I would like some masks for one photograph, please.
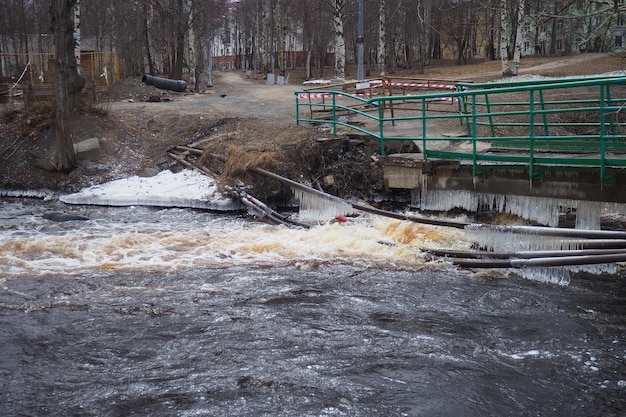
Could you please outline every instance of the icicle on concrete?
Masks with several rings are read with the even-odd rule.
[[[293,196],[300,202],[299,209],[300,218],[304,220],[321,221],[327,221],[341,215],[353,214],[355,211],[349,203],[339,199],[325,198],[321,196],[298,189],[292,188]]]
[[[610,213],[626,213],[626,204],[620,203],[610,203],[569,199],[480,193],[463,190],[424,190],[414,189],[411,194],[412,198],[411,206],[424,210],[441,211],[447,211],[455,208],[459,208],[474,212],[481,211],[492,211],[513,214],[536,223],[552,227],[557,227],[559,223],[559,216],[566,209],[576,209],[576,229],[599,230],[603,210]]]
[[[538,223],[552,227],[557,227],[559,223],[559,217],[561,206],[571,204],[568,200],[566,203],[563,199],[559,199],[535,197],[506,195],[506,210],[507,212]]]
[[[570,274],[568,268],[560,266],[558,267],[532,267],[522,268],[516,271],[521,277],[534,281],[559,285],[566,286],[570,283]]]
[[[425,191],[415,190],[412,193],[412,205],[420,208],[424,210],[445,211],[455,208],[461,208],[470,211],[474,211],[483,210],[488,211],[495,210],[499,211],[504,210],[506,199],[504,195],[486,194],[462,190],[441,190]]]
[[[517,233],[509,230],[501,230],[491,227],[487,228],[477,224],[468,226],[465,229],[469,239],[475,242],[482,249],[487,251],[508,252],[533,251],[540,250],[546,251],[553,250],[576,250],[581,249],[584,239],[576,238],[570,238],[559,236],[546,236],[542,235]]]
[[[601,218],[602,203],[591,201],[579,201],[576,208],[576,229],[593,230],[601,230]]]
[[[423,210],[444,211],[459,208],[474,212],[479,211],[486,211],[507,212],[546,225],[554,227],[558,225],[560,208],[565,202],[561,199],[543,198],[524,196],[489,194],[463,190],[444,190],[418,191],[413,196],[412,205],[416,205]],[[567,204],[571,204],[568,199]]]

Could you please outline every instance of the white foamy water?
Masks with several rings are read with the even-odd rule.
[[[290,265],[300,268],[314,268],[320,265],[354,265],[391,270],[419,267],[431,261],[439,268],[448,266],[446,259],[434,261],[422,252],[421,248],[431,248],[468,251],[475,242],[500,250],[505,250],[507,243],[524,241],[523,236],[493,235],[488,244],[473,231],[427,225],[356,212],[348,203],[295,193],[301,204],[301,212],[293,216],[304,219],[315,218],[320,224],[310,229],[268,225],[253,221],[231,210],[238,204],[221,195],[212,179],[192,171],[185,171],[175,174],[167,171],[151,178],[132,177],[92,187],[72,195],[48,200],[12,199],[0,200],[0,271],[6,276],[75,275],[104,271],[175,271],[187,268],[218,268],[236,266],[272,267]],[[570,281],[568,267],[516,268],[516,273],[528,279],[565,285]],[[330,221],[339,214],[350,215],[348,222]],[[585,267],[585,272],[600,273],[609,270],[595,266],[593,270]]]
[[[120,270],[154,271],[175,270],[192,267],[225,267],[235,265],[267,265],[294,264],[304,268],[323,263],[341,263],[390,268],[420,265],[427,261],[419,247],[442,247],[466,249],[470,246],[461,231],[369,216],[351,218],[347,223],[325,223],[308,230],[263,224],[232,214],[218,214],[197,208],[227,211],[239,205],[220,194],[213,179],[193,171],[186,170],[176,174],[166,171],[152,178],[133,177],[91,187],[75,194],[60,197],[61,201],[70,205],[55,201],[11,200],[0,201],[3,213],[0,217],[0,269],[7,275],[81,274],[89,271]],[[49,214],[79,216],[88,220],[51,221]],[[154,206],[187,208],[156,208]]]
[[[268,225],[233,215],[225,215],[190,209],[158,209],[146,207],[81,207],[65,214],[82,215],[90,220],[58,222],[47,220],[44,216],[45,212],[58,211],[58,203],[52,207],[43,207],[41,202],[31,205],[5,201],[2,206],[4,215],[0,220],[0,268],[5,275],[81,274],[92,271],[115,270],[160,271],[196,267],[210,268],[237,265],[272,265],[290,264],[308,268],[321,263],[356,264],[375,267],[394,268],[421,265],[426,261],[419,247],[455,247],[466,250],[468,246],[462,231],[368,216],[350,219],[347,223],[324,224],[307,230]]]

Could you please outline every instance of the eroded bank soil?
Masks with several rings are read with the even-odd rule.
[[[0,152],[0,188],[7,190],[49,190],[61,192],[72,192],[91,185],[132,175],[149,175],[164,169],[177,170],[183,168],[167,155],[176,146],[194,145],[206,150],[207,155],[203,160],[206,167],[217,174],[224,185],[248,184],[262,198],[279,198],[284,191],[278,183],[249,173],[245,168],[255,165],[342,197],[352,196],[365,199],[383,190],[378,141],[364,137],[332,134],[326,126],[297,125],[295,119],[295,86],[266,86],[243,79],[239,73],[221,75],[222,85],[199,93],[171,93],[145,86],[135,79],[124,80],[109,90],[108,94],[98,106],[90,111],[72,115],[70,128],[76,142],[96,137],[100,145],[100,156],[94,160],[79,161],[79,167],[67,175],[50,169],[54,154],[51,106],[42,105],[37,111],[23,112],[18,106],[4,113]]]

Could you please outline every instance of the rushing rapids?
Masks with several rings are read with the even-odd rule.
[[[626,409],[626,344],[624,340],[626,295],[621,268],[610,274],[573,273],[569,286],[538,283],[539,277],[522,278],[508,270],[459,270],[443,258],[432,259],[422,248],[468,251],[474,241],[464,230],[363,214],[343,222],[328,222],[308,229],[277,226],[251,221],[247,216],[185,208],[67,206],[54,199],[0,199],[0,335],[3,347],[0,364],[0,415],[58,415],[113,416],[146,415],[208,416],[213,415],[336,416],[388,415],[407,416],[507,416],[551,414],[557,416],[620,416]]]

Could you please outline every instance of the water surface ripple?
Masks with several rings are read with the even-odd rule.
[[[1,356],[0,413],[4,416],[32,415],[129,416],[151,415],[202,416],[228,415],[307,416],[523,416],[619,416],[626,411],[625,345],[624,340],[626,295],[620,277],[578,278],[568,287],[541,285],[523,280],[477,279],[447,271],[424,270],[392,272],[333,265],[308,270],[287,265],[268,268],[191,269],[161,274],[102,274],[90,277],[5,279],[0,295]]]
[[[0,416],[453,416],[626,416],[626,290],[623,271],[610,275],[574,274],[568,287],[541,283],[500,272],[459,270],[441,262],[425,262],[416,247],[432,242],[442,246],[460,241],[455,233],[400,223],[322,226],[310,231],[297,231],[254,224],[241,218],[187,210],[75,208],[73,213],[91,219],[83,222],[50,223],[42,214],[63,208],[53,204],[9,202],[0,212]]]

